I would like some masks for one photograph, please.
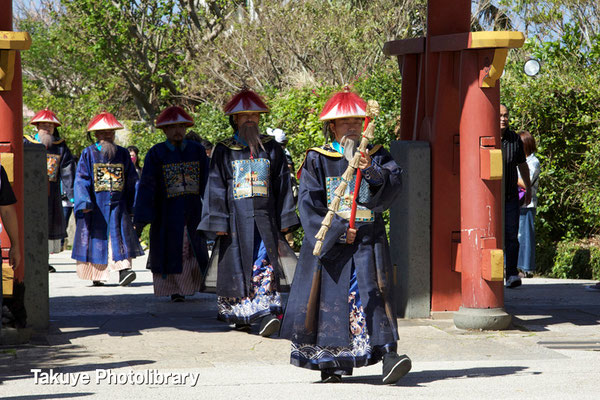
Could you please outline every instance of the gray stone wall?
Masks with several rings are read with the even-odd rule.
[[[24,233],[25,237],[24,252],[25,274],[24,278],[25,286],[25,305],[28,316],[28,326],[38,330],[48,329],[49,321],[48,263],[48,203],[47,194],[48,190],[46,156],[46,151],[43,145],[24,145]]]
[[[394,298],[398,316],[405,318],[430,318],[431,300],[431,268],[430,264],[431,206],[430,148],[428,142],[412,141],[393,141],[390,148],[392,155],[398,164],[403,170],[403,186],[401,194],[390,210],[390,244],[394,273]]]

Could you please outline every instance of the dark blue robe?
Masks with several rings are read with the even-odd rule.
[[[74,210],[76,221],[76,231],[73,245],[72,258],[81,262],[88,262],[96,264],[108,264],[108,239],[110,234],[113,260],[118,261],[143,255],[143,251],[133,227],[131,216],[135,197],[135,187],[139,178],[128,152],[125,148],[117,146],[117,151],[113,159],[109,161],[98,149],[96,143],[84,149],[77,167],[74,188],[75,201]],[[91,212],[83,213],[85,209],[91,209]]]
[[[167,141],[154,146],[147,152],[136,198],[134,222],[138,224],[151,224],[150,233],[150,253],[147,265],[153,273],[166,274],[178,274],[182,272],[183,231],[186,225],[193,252],[201,269],[205,272],[208,260],[205,240],[197,229],[202,213],[202,199],[208,174],[208,159],[204,146],[192,141],[184,141],[180,150]]]
[[[255,230],[263,242],[273,269],[272,291],[280,291],[280,280],[286,278],[279,262],[278,242],[281,229],[293,228],[298,225],[291,188],[290,175],[283,149],[269,136],[261,136],[265,150],[261,149],[259,154],[251,161],[249,148],[239,143],[233,138],[217,144],[213,151],[208,181],[205,193],[201,222],[197,228],[212,237],[217,232],[227,232],[228,235],[219,237],[218,250],[219,248],[216,295],[223,297],[242,298],[251,296],[254,258],[256,250]]]
[[[390,207],[401,188],[401,171],[388,152],[380,146],[368,147],[378,177],[369,181],[363,179],[359,194],[359,208],[356,221],[357,235],[353,244],[345,244],[345,237],[348,227],[354,181],[349,186],[338,213],[334,217],[326,237],[319,257],[312,255],[316,240],[315,236],[320,228],[332,195],[348,165],[345,158],[328,145],[323,147],[309,150],[301,169],[298,206],[305,235],[281,328],[280,336],[292,340],[295,345],[312,345],[315,350],[327,348],[337,355],[328,359],[309,360],[292,353],[292,364],[313,369],[336,368],[346,372],[353,367],[371,364],[381,359],[383,347],[393,350],[398,339],[395,314],[389,293],[392,268],[382,212]],[[366,323],[368,343],[356,335],[353,339],[349,333],[351,312],[361,307],[359,323],[354,322],[353,328]],[[367,350],[363,359],[348,355],[353,342],[359,339],[374,350]],[[361,331],[361,337],[367,336]]]
[[[46,151],[48,183],[48,239],[53,240],[65,238],[67,236],[61,196],[61,186],[70,202],[74,198],[73,187],[76,164],[69,149],[66,145],[64,139],[57,139]],[[35,137],[29,135],[24,137],[24,144],[40,144],[37,134]]]

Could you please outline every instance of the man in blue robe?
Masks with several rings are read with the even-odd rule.
[[[283,150],[270,136],[258,134],[259,115],[268,111],[268,107],[256,93],[243,89],[224,107],[235,133],[233,137],[217,144],[213,149],[207,187],[205,192],[202,219],[198,228],[210,236],[218,235],[218,240],[213,251],[218,259],[217,286],[216,291],[218,298],[218,319],[235,324],[237,329],[249,329],[252,322],[260,320],[259,334],[267,338],[279,330],[282,309],[280,280],[286,279],[279,257],[279,245],[287,244],[280,239],[280,232],[286,232],[298,225],[291,188],[289,171]]]
[[[202,197],[205,188],[208,171],[208,159],[204,147],[198,142],[185,140],[186,129],[194,125],[193,118],[180,107],[172,106],[164,110],[157,119],[156,127],[164,130],[167,140],[154,146],[148,151],[145,160],[136,200],[134,221],[136,230],[140,233],[144,226],[150,222],[150,254],[147,265],[153,272],[154,293],[158,296],[171,296],[172,302],[181,302],[188,296],[200,291],[208,260],[205,240],[197,229],[202,214]]]
[[[92,119],[87,128],[88,134],[93,131],[97,141],[83,150],[77,169],[74,186],[75,203],[76,231],[73,245],[72,258],[76,260],[77,274],[80,279],[92,281],[95,286],[101,286],[108,278],[110,270],[119,271],[119,285],[125,286],[131,283],[136,277],[131,264],[133,258],[144,255],[133,227],[131,215],[134,202],[136,184],[139,178],[128,152],[125,148],[114,144],[115,130],[124,128],[111,113],[103,112]]]
[[[355,149],[361,134],[366,108],[366,102],[348,89],[333,96],[326,104],[320,118],[325,124],[326,134],[332,138],[332,144],[309,149],[301,169],[298,206],[305,235],[280,334],[292,341],[291,363],[297,366],[321,371],[322,382],[341,382],[341,375],[351,375],[354,368],[373,364],[383,359],[383,383],[394,383],[410,370],[412,361],[406,356],[399,356],[396,352],[398,338],[395,313],[390,302],[389,285],[392,268],[382,212],[390,207],[401,188],[401,170],[382,146],[370,146],[358,163],[363,176],[359,191],[355,230],[349,226],[356,175],[350,181],[323,243],[320,256],[313,255],[317,233]]]
[[[62,125],[54,113],[48,109],[44,109],[35,114],[30,123],[36,127],[39,132],[35,135],[28,135],[24,137],[24,144],[43,144],[46,149],[48,184],[48,249],[50,254],[60,252],[62,247],[62,241],[66,236],[66,221],[64,216],[61,197],[63,191],[69,202],[73,203],[73,186],[76,163],[64,139],[59,137],[57,128]],[[57,270],[49,264],[49,273]]]

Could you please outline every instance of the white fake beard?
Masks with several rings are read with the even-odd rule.
[[[240,138],[244,140],[248,145],[251,151],[254,156],[258,156],[259,152],[259,147],[266,151],[260,138],[257,124],[243,124],[239,129],[239,134]]]
[[[359,144],[358,142],[358,138],[355,140],[350,137],[351,136],[346,135],[342,139],[340,143],[344,150],[343,149],[343,154],[347,161],[350,162],[353,158]]]
[[[54,137],[50,134],[39,134],[39,139],[40,141],[46,148],[47,149],[52,146],[54,141]]]

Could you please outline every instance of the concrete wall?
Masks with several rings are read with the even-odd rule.
[[[24,280],[25,284],[25,305],[28,316],[28,326],[38,330],[48,329],[49,321],[48,263],[48,201],[47,194],[48,190],[46,156],[46,151],[43,145],[24,145],[24,231],[25,235],[24,252],[25,274]]]
[[[392,155],[398,164],[403,170],[403,191],[390,210],[390,240],[391,254],[394,270],[394,293],[397,312],[399,317],[408,318],[430,318],[431,302],[431,267],[430,263],[431,207],[431,199],[430,148],[428,142],[412,141],[393,141],[390,148]]]

